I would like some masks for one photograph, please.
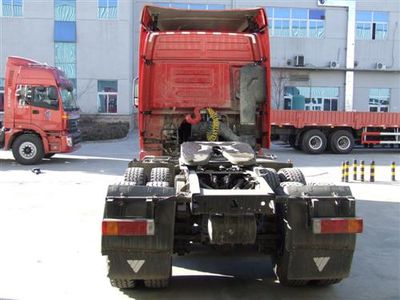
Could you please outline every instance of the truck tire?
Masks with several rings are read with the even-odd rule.
[[[350,131],[344,130],[338,130],[331,134],[330,138],[329,139],[330,149],[331,149],[333,153],[340,154],[346,154],[351,152],[354,146],[354,138]]]
[[[299,182],[303,184],[304,185],[306,185],[306,181],[304,175],[300,169],[296,168],[283,168],[278,171],[278,174],[281,182]]]
[[[263,177],[266,181],[273,191],[275,191],[279,186],[281,182],[278,174],[276,170],[271,168],[263,168],[262,171],[261,177]]]
[[[164,279],[156,279],[144,280],[144,283],[145,287],[150,288],[167,288],[169,285],[170,278],[166,278]]]
[[[314,154],[319,154],[323,152],[324,152],[327,147],[327,139],[324,133],[321,131],[317,129],[311,129],[313,130],[306,131],[302,136],[301,143],[303,151],[307,153]]]
[[[151,168],[150,181],[153,182],[169,182],[170,180],[170,172],[169,168],[161,167],[157,167],[152,169]]]
[[[163,181],[151,181],[146,183],[146,186],[153,187],[169,187],[169,182]]]
[[[145,181],[145,179],[144,168],[138,167],[129,167],[131,168],[127,168],[124,174],[124,180],[128,182],[136,182],[137,185],[144,185]]]
[[[277,195],[288,195],[287,187],[292,186],[304,186],[304,184],[300,182],[292,182],[289,181],[285,182],[281,182],[279,186],[275,191]]]
[[[17,162],[23,165],[31,165],[36,164],[42,160],[44,156],[44,151],[42,142],[39,136],[32,134],[24,134],[17,137],[12,146],[12,152],[14,157]]]
[[[342,279],[326,279],[322,280],[318,280],[312,281],[312,283],[318,286],[328,286],[334,284],[336,284],[342,281]]]
[[[130,289],[135,287],[136,285],[136,284],[135,280],[123,279],[110,279],[110,282],[113,287],[116,287],[122,289]]]

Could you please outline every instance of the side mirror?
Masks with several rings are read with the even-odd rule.
[[[138,95],[139,91],[138,80],[140,78],[136,77],[133,82],[133,92],[134,102],[134,106],[137,108],[139,104],[139,93]]]
[[[48,87],[47,90],[47,95],[50,100],[54,100],[56,101],[58,100],[58,96],[57,89],[54,87]]]

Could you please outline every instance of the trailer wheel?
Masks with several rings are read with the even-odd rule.
[[[318,286],[327,286],[331,285],[336,284],[342,281],[342,279],[326,279],[322,280],[316,280],[312,281],[312,283]]]
[[[353,148],[354,144],[354,138],[350,131],[344,130],[339,130],[337,131],[336,131],[330,136],[329,141],[330,147],[333,152],[337,154],[346,154],[351,152]]]
[[[161,167],[151,168],[150,181],[153,182],[169,182],[170,180],[170,170],[169,168]]]
[[[17,137],[12,146],[12,152],[14,157],[17,162],[23,165],[31,165],[36,164],[41,161],[44,156],[44,152],[43,145],[41,139],[37,135],[33,134],[24,134]]]
[[[124,180],[128,182],[136,182],[137,185],[144,185],[145,181],[145,179],[144,168],[136,167],[129,167],[131,168],[127,168],[124,174]]]
[[[136,284],[135,280],[123,279],[110,279],[110,282],[113,287],[116,287],[122,289],[130,289],[135,287],[136,285]]]
[[[260,174],[266,181],[273,191],[275,191],[277,187],[279,187],[280,182],[281,182],[278,174],[276,170],[271,168],[263,168],[262,171],[262,173]]]
[[[327,147],[327,139],[324,133],[321,131],[317,129],[311,129],[313,130],[306,131],[303,135],[301,141],[303,151],[307,153],[314,154],[320,154],[320,153],[324,152]]]
[[[306,181],[304,175],[300,169],[296,168],[282,168],[284,169],[280,169],[277,174],[278,174],[281,182],[299,182],[303,184],[304,186],[306,183]]]
[[[168,278],[164,278],[166,279],[160,279],[144,280],[144,283],[145,287],[150,288],[165,288],[169,286],[169,283],[170,279]]]

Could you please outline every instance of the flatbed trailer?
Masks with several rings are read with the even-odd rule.
[[[286,136],[290,144],[294,147],[309,153],[316,154],[329,150],[335,153],[345,154],[351,152],[355,144],[367,146],[378,145],[400,145],[400,113],[360,112],[309,111],[272,110],[271,117],[272,135]]]

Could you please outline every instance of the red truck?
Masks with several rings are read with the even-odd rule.
[[[272,134],[288,137],[287,138],[292,147],[302,150],[307,153],[316,154],[322,153],[326,150],[331,150],[333,153],[342,154],[350,153],[356,144],[365,146],[380,145],[400,145],[400,113],[360,112],[305,111],[273,110],[271,116]]]
[[[71,152],[79,147],[81,138],[78,126],[79,116],[79,109],[74,98],[72,84],[61,70],[32,60],[16,57],[8,57],[5,76],[4,119],[0,133],[0,148],[7,150],[11,149],[15,160],[21,164],[29,165],[39,163],[44,157],[49,158],[55,154]]]
[[[266,13],[262,8],[218,11],[194,11],[145,6],[142,13],[140,40],[138,93],[136,101],[139,109],[140,160],[132,160],[126,169],[123,182],[109,186],[104,207],[101,250],[108,260],[108,276],[112,285],[121,288],[133,288],[139,282],[150,288],[167,287],[172,274],[172,254],[185,255],[196,249],[197,245],[226,249],[247,247],[272,257],[272,266],[281,284],[295,286],[310,284],[331,286],[349,275],[357,233],[362,232],[363,219],[356,217],[356,204],[349,187],[318,184],[307,184],[304,175],[290,163],[277,161],[257,149],[269,146],[270,130],[271,77],[269,41]]]

